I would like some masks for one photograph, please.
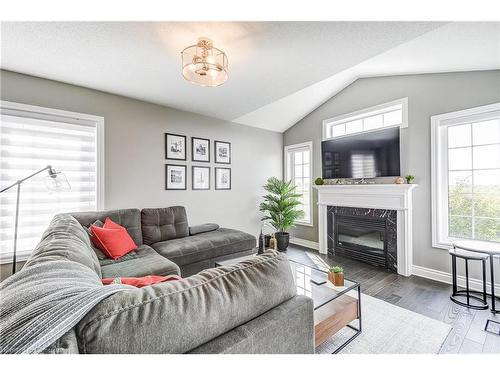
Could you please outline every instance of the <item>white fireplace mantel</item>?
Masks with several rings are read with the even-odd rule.
[[[327,206],[338,206],[382,209],[397,210],[397,265],[398,273],[405,276],[410,276],[412,272],[413,251],[412,246],[412,190],[419,185],[413,184],[358,184],[356,185],[330,185],[314,186],[318,191],[318,199],[319,239],[319,249],[320,253],[327,254]]]

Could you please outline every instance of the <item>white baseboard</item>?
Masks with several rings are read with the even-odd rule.
[[[452,277],[451,273],[441,271],[420,266],[414,265],[412,267],[412,274],[418,276],[433,280],[442,282],[448,284],[452,285]],[[482,292],[482,280],[471,278],[469,276],[469,285],[471,290],[479,291]],[[458,274],[457,282],[460,287],[465,287],[465,277]],[[500,284],[495,283],[495,291],[496,295],[500,295]],[[487,281],[487,292],[490,293],[491,291],[491,283]],[[489,271],[489,267],[487,271]]]
[[[290,243],[309,248],[319,251],[319,243],[317,242],[312,241],[299,238],[295,237],[291,237],[290,239]]]

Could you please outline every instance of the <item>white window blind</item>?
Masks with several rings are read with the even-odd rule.
[[[0,187],[5,187],[48,165],[65,174],[71,187],[71,191],[59,192],[48,192],[43,181],[47,174],[43,173],[21,184],[19,214],[18,245],[17,249],[19,260],[25,258],[37,244],[55,213],[66,212],[97,210],[100,203],[99,178],[99,161],[98,122],[91,120],[84,120],[70,117],[56,116],[57,121],[49,120],[47,114],[37,114],[32,112],[10,111],[2,109],[0,128]],[[14,187],[0,195],[0,219],[1,223],[0,236],[0,253],[2,261],[9,261],[13,246],[16,197],[17,188]]]
[[[312,150],[312,143],[308,142],[307,143],[288,146],[285,147],[286,166],[285,171],[286,174],[285,178],[287,181],[292,180],[296,187],[296,192],[301,195],[300,199],[301,203],[297,208],[304,211],[304,216],[296,223],[304,225],[311,225],[311,201],[312,197],[311,186],[312,160],[311,162]]]
[[[323,121],[323,140],[328,139],[345,136],[351,134],[367,132],[383,128],[392,127],[407,127],[408,100],[405,98],[391,102],[382,104],[355,112],[343,115]]]

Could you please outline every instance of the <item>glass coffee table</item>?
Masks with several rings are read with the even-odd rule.
[[[332,354],[338,353],[347,345],[362,333],[361,300],[360,284],[354,281],[347,279],[344,280],[344,286],[335,286],[328,279],[328,273],[321,269],[302,264],[290,259],[289,260],[295,280],[298,294],[307,296],[313,299],[315,335],[315,347],[317,347],[332,337],[341,330],[346,327],[353,331],[353,334],[336,347]],[[354,324],[357,319],[357,326]]]
[[[289,260],[290,265],[294,277],[297,289],[297,294],[309,297],[313,300],[315,335],[315,347],[317,347],[331,338],[342,329],[347,328],[352,330],[353,334],[336,347],[332,354],[336,354],[362,333],[361,299],[360,284],[354,281],[347,279],[344,280],[344,286],[338,287],[332,284],[328,279],[328,273],[318,268],[309,266],[290,259]],[[215,267],[222,266],[232,265],[238,262],[254,258],[257,255],[252,255],[216,262]],[[354,324],[357,319],[357,325]]]

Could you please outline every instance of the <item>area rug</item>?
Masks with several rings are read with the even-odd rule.
[[[361,299],[362,321],[362,333],[343,349],[338,354],[429,354],[438,353],[451,329],[450,325],[408,310],[399,307],[362,293]],[[331,339],[322,344],[316,349],[316,353],[321,354],[331,353],[355,331],[345,327]],[[357,320],[353,325],[357,326]]]

